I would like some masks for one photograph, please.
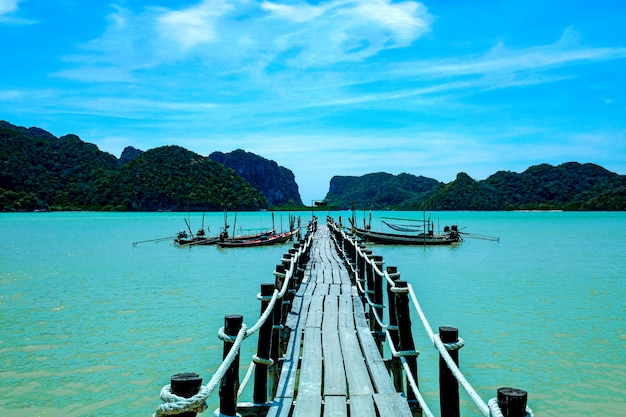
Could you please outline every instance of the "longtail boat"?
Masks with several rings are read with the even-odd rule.
[[[351,231],[359,237],[367,242],[382,244],[415,245],[450,245],[462,242],[461,234],[456,225],[449,226],[445,226],[443,233],[435,233],[433,222],[429,219],[420,220],[406,219],[412,221],[421,222],[423,225],[415,224],[395,224],[384,221],[381,222],[394,232],[373,231],[371,225],[371,212],[368,224],[364,222],[364,227],[360,228],[356,226],[356,222],[354,217],[349,219],[351,224]]]
[[[284,243],[290,240],[300,231],[296,229],[291,231],[283,233],[275,234],[268,235],[253,239],[238,239],[234,238],[221,241],[217,244],[221,247],[225,247],[229,248],[234,247],[246,247],[263,246]]]

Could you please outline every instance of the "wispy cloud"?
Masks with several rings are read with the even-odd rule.
[[[36,21],[31,20],[22,18],[18,16],[19,9],[18,7],[20,2],[24,0],[0,0],[0,23],[23,25],[36,23]]]
[[[11,13],[17,10],[17,7],[20,0],[0,0],[0,16]]]
[[[222,73],[245,71],[270,71],[285,68],[316,68],[344,62],[358,62],[386,50],[407,46],[430,30],[431,17],[421,3],[410,1],[396,3],[389,0],[333,0],[315,5],[300,1],[284,5],[271,2],[206,0],[186,9],[172,10],[161,8],[149,8],[137,13],[118,6],[109,16],[109,26],[101,37],[82,45],[83,52],[69,58],[79,66],[87,67],[92,73],[98,68],[108,72],[112,66],[130,72],[176,61],[201,59],[207,67]],[[78,75],[77,70],[60,73],[69,77]]]

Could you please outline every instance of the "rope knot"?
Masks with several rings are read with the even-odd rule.
[[[270,359],[266,359],[258,357],[255,353],[252,357],[252,359],[254,363],[264,365],[271,366],[275,363],[274,362],[270,357]]]
[[[409,288],[407,287],[399,287],[395,286],[390,289],[390,291],[393,293],[403,294],[402,293],[408,294],[409,292]]]
[[[229,343],[233,343],[236,341],[237,337],[236,335],[231,336],[225,333],[225,329],[222,325],[218,331],[218,338],[223,341]]]
[[[163,402],[159,407],[154,415],[156,417],[180,414],[183,412],[190,412],[201,413],[205,411],[208,407],[205,401],[206,397],[205,397],[199,393],[190,398],[181,397],[171,392],[171,385],[168,384],[163,387],[160,394],[160,397]]]
[[[461,349],[464,345],[464,341],[460,336],[456,342],[442,342],[447,351],[453,351]]]
[[[491,398],[488,402],[489,413],[490,411],[489,417],[503,417],[503,414],[498,404],[498,402],[497,398]],[[527,405],[526,410],[525,417],[534,417],[534,415],[533,410],[529,407]]]
[[[274,271],[273,274],[274,275],[278,277],[284,278],[286,275],[286,273],[282,272]]]
[[[257,299],[263,302],[268,302],[272,300],[273,296],[273,294],[271,295],[267,295],[265,296],[263,295],[259,292],[257,295]]]
[[[397,351],[392,354],[395,357],[418,357],[420,353],[420,351],[416,350],[407,350],[403,351]]]

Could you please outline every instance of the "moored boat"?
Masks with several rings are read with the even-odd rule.
[[[261,236],[257,238],[247,239],[240,239],[234,238],[221,241],[217,244],[221,247],[246,247],[263,246],[284,243],[292,239],[295,234],[299,233],[297,229],[291,231],[282,233]]]
[[[461,242],[462,239],[458,230],[457,226],[453,226],[444,228],[444,233],[437,234],[430,232],[425,233],[409,234],[379,232],[368,229],[364,229],[353,227],[352,230],[356,235],[368,242],[383,244],[416,245],[449,245]]]
[[[349,219],[352,226],[351,231],[359,237],[367,242],[382,244],[415,245],[450,245],[462,242],[461,234],[456,225],[449,226],[445,226],[442,233],[435,233],[433,222],[425,217],[423,220],[403,219],[413,222],[422,223],[421,225],[416,223],[408,224],[395,224],[382,221],[382,224],[393,231],[392,232],[374,231],[371,226],[371,212],[369,223],[364,223],[364,227],[360,228],[356,226],[356,222],[354,218]]]

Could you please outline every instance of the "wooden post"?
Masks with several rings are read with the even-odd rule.
[[[174,394],[184,398],[190,398],[199,392],[202,382],[202,377],[201,379],[197,373],[180,373],[172,376],[171,378],[170,385],[172,394]],[[198,414],[194,412],[185,412],[178,414],[181,417],[193,417]]]
[[[527,396],[527,392],[519,389],[505,387],[497,389],[497,397],[498,405],[504,417],[526,417]]]
[[[372,271],[374,288],[374,302],[376,305],[374,309],[378,318],[383,321],[383,303],[384,305],[383,286],[384,276],[376,272],[376,270],[382,271],[384,262],[382,256],[374,255],[373,260]],[[380,352],[383,353],[383,344],[385,335],[382,330],[382,327],[378,321],[374,319],[374,325],[371,327]]]
[[[220,399],[220,414],[226,416],[237,416],[237,394],[239,387],[239,370],[240,354],[238,353],[222,379],[220,385],[219,393]],[[239,315],[226,315],[224,329],[225,334],[231,337],[235,337],[240,330],[243,322],[243,316]],[[223,354],[223,359],[225,359],[233,345],[231,341],[224,341]]]
[[[281,352],[279,352],[280,340],[280,336],[282,324],[282,315],[283,305],[282,307],[283,300],[277,300],[274,306],[272,316],[273,326],[271,344],[271,352],[270,357],[274,362],[273,369],[277,366]],[[276,266],[275,277],[275,286],[280,292],[285,278],[285,270],[284,265],[281,264]],[[277,384],[277,379],[274,383]]]
[[[357,268],[359,278],[366,281],[366,263],[364,257],[360,253],[364,251],[365,247],[363,243],[359,242],[355,247],[355,257]],[[366,285],[363,286],[367,289]]]
[[[254,404],[262,404],[267,402],[268,384],[267,386],[268,374],[268,364],[260,362],[269,360],[270,356],[270,352],[272,331],[272,318],[271,314],[262,325],[259,330],[257,349],[257,357],[260,361],[256,363],[253,398]],[[261,315],[264,313],[274,292],[274,283],[261,283]]]
[[[397,323],[395,295],[391,290],[394,287],[388,283],[387,286],[388,314],[388,323],[389,321],[388,329],[391,341],[395,349],[399,350],[399,337]],[[395,388],[397,392],[403,392],[402,371],[401,363],[399,358],[393,357],[391,361],[391,371]],[[401,275],[397,272],[397,266],[388,266],[386,269],[391,280],[396,284]]]
[[[458,382],[440,354],[439,361],[440,404],[441,417],[460,417],[459,397]],[[444,344],[449,343],[454,343],[458,342],[458,329],[453,327],[441,326],[439,330],[440,339]],[[459,363],[458,354],[458,350],[447,350],[457,367]]]
[[[374,273],[373,268],[369,262],[373,256],[373,251],[363,248],[364,255],[362,258],[363,271],[360,271],[359,276],[361,278],[361,282],[365,292],[361,298],[366,309],[369,323],[370,331],[374,331],[374,324],[376,321],[374,315],[374,308],[369,304],[374,302],[375,297],[374,292]]]
[[[410,317],[410,303],[408,293],[404,292],[395,292],[396,301],[395,305],[399,336],[399,350],[408,352],[415,351],[415,347],[412,334],[412,325]],[[412,389],[409,389],[407,381],[406,397],[410,407],[414,416],[421,416],[422,412],[421,408]],[[417,385],[418,382],[417,363],[417,357],[408,355],[405,359],[412,374]],[[396,283],[396,288],[408,288],[407,281],[398,280]]]

